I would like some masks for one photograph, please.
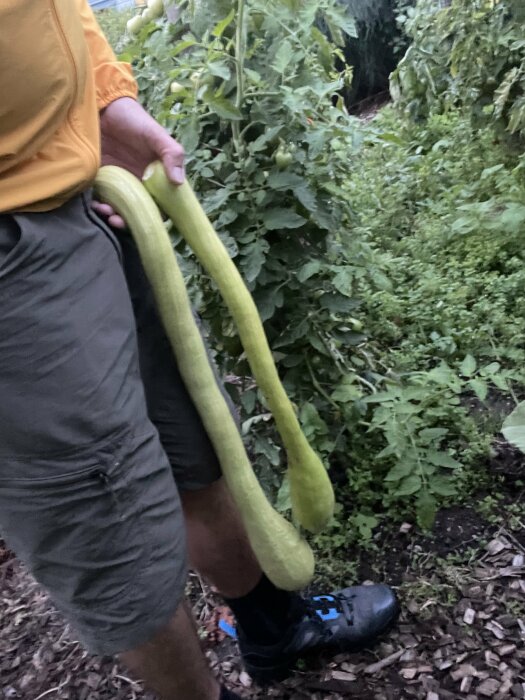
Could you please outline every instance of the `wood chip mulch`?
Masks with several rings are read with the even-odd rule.
[[[211,665],[228,686],[245,698],[271,697],[292,700],[339,700],[346,697],[361,700],[399,700],[417,698],[425,700],[525,699],[525,548],[509,531],[501,530],[468,564],[435,566],[422,580],[413,577],[399,587],[405,610],[397,628],[374,650],[356,654],[344,654],[304,666],[285,683],[262,689],[255,687],[240,665],[235,643],[218,628],[219,617],[231,622],[226,611],[197,577],[192,577],[192,597]],[[100,659],[85,652],[34,581],[0,543],[0,699],[10,700],[154,700],[111,659]]]

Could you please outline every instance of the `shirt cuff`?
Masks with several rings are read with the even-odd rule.
[[[131,67],[128,63],[120,62],[99,65],[95,71],[95,80],[97,88],[97,106],[100,112],[112,102],[122,97],[129,97],[136,99],[138,95],[138,86],[133,76]]]

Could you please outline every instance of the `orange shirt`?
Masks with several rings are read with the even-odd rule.
[[[137,97],[137,88],[129,64],[118,62],[102,33],[86,0],[0,0],[0,211],[46,211],[55,208],[90,185],[100,165],[100,138],[99,111],[119,97]]]

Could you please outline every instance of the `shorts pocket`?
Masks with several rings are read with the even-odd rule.
[[[67,614],[80,609],[109,609],[114,600],[128,595],[131,589],[139,584],[139,573],[145,564],[146,550],[139,517],[140,495],[132,464],[128,465],[125,456],[130,444],[127,440],[84,461],[77,466],[61,464],[52,476],[35,478],[21,477],[0,479],[0,530],[19,558],[26,563],[37,580],[50,591],[58,607]],[[15,467],[19,470],[23,467],[18,462]]]
[[[24,259],[28,249],[26,235],[22,228],[18,223],[15,217],[8,215],[0,215],[0,279],[17,269]]]

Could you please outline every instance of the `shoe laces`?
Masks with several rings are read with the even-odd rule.
[[[332,626],[326,623],[343,617],[347,625],[351,626],[354,622],[354,611],[352,597],[348,597],[335,594],[315,596],[306,600],[305,601],[308,616],[316,625],[328,631],[332,636],[333,632]]]

